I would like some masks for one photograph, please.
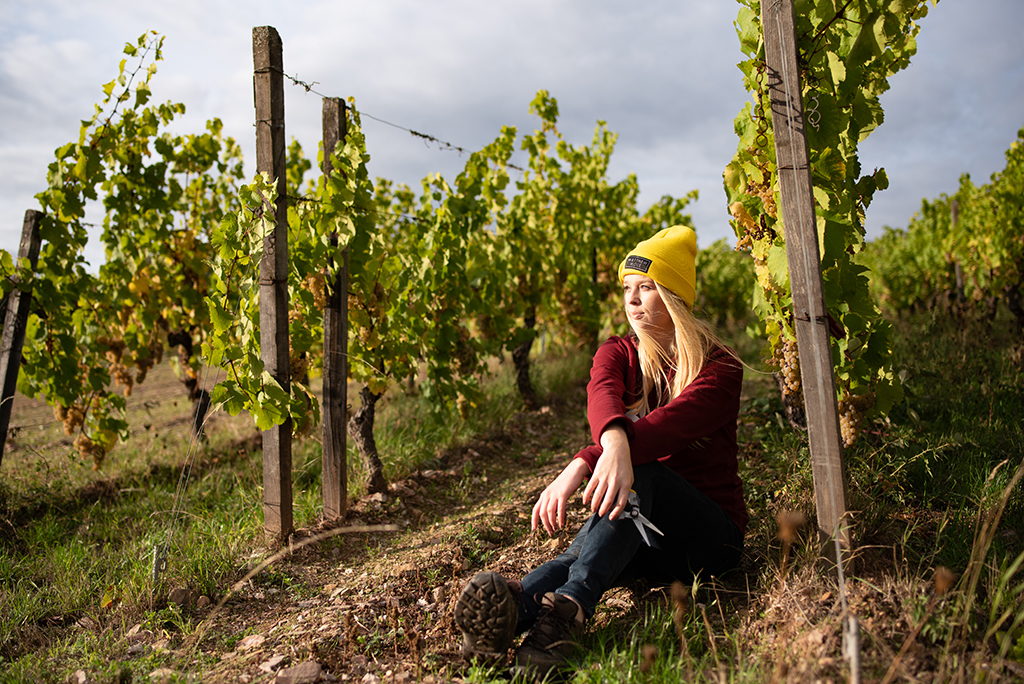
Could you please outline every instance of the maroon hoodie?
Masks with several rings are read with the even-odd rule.
[[[594,358],[588,390],[588,419],[595,444],[581,450],[575,457],[584,460],[592,472],[603,450],[599,443],[602,432],[616,421],[625,427],[629,439],[632,464],[639,465],[657,460],[670,468],[719,505],[743,533],[749,520],[744,501],[742,483],[738,475],[736,430],[743,369],[739,361],[724,348],[716,348],[711,352],[700,373],[679,396],[634,422],[626,415],[626,406],[634,403],[642,390],[642,375],[635,337],[610,337],[598,350]]]

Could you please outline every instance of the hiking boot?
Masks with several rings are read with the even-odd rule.
[[[466,585],[454,606],[454,620],[463,633],[462,652],[467,656],[477,655],[487,660],[504,658],[515,634],[519,611],[517,598],[504,578],[498,573],[487,571],[476,574]]]
[[[576,644],[575,639],[583,632],[583,622],[577,619],[580,609],[579,605],[567,596],[549,592],[543,596],[541,603],[542,607],[540,615],[516,652],[514,658],[516,670],[524,671],[539,679],[546,677],[552,670],[561,667]]]

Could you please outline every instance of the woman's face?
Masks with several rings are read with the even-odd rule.
[[[623,280],[624,308],[632,326],[645,328],[649,333],[656,336],[674,335],[674,325],[667,308],[659,293],[655,283],[650,277],[639,274],[627,274]]]

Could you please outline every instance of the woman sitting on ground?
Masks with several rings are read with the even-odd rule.
[[[690,228],[675,225],[638,244],[618,268],[631,335],[609,338],[595,353],[588,390],[588,419],[595,444],[580,451],[540,496],[532,511],[532,529],[542,526],[552,536],[564,526],[567,501],[589,477],[582,499],[593,513],[565,552],[526,575],[521,581],[507,581],[495,572],[480,572],[466,585],[455,606],[455,619],[463,634],[463,651],[468,655],[504,657],[516,634],[530,630],[514,655],[515,667],[542,676],[563,663],[577,635],[607,590],[643,577],[655,583],[691,582],[696,574],[713,575],[734,567],[739,561],[748,517],[737,467],[736,428],[743,368],[733,352],[723,347],[712,328],[691,314],[695,293],[696,236]]]

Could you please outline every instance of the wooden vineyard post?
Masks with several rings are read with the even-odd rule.
[[[266,371],[278,382],[286,393],[290,391],[288,300],[287,198],[286,189],[283,48],[279,34],[272,26],[253,28],[254,90],[256,117],[256,171],[267,173],[277,184],[275,229],[265,236],[259,275],[261,357]],[[292,424],[289,420],[262,433],[264,481],[264,527],[267,538],[285,542],[293,529],[291,446]]]
[[[0,465],[2,461],[20,366],[31,297],[32,282],[23,284],[24,290],[16,283],[7,300],[6,311],[3,315],[2,341],[0,341],[0,379],[2,379],[2,398],[0,398]],[[22,235],[18,257],[19,266],[25,259],[33,272],[36,268],[41,244],[40,225],[43,213],[30,209],[25,212]]]
[[[322,481],[323,513],[325,520],[344,519],[347,511],[347,350],[348,327],[347,320],[348,265],[346,251],[343,263],[338,266],[333,281],[327,283],[327,306],[324,312],[323,363],[323,434]],[[332,172],[331,157],[337,144],[346,134],[346,121],[345,104],[340,98],[323,98],[322,105],[323,174],[327,183]],[[337,245],[337,236],[332,236],[332,245]]]
[[[820,265],[820,256],[797,58],[793,0],[766,0],[761,6],[771,109],[794,317],[808,430],[819,532],[825,554],[836,563],[836,539],[844,551],[849,550],[851,541],[846,513],[846,490],[828,323]]]

